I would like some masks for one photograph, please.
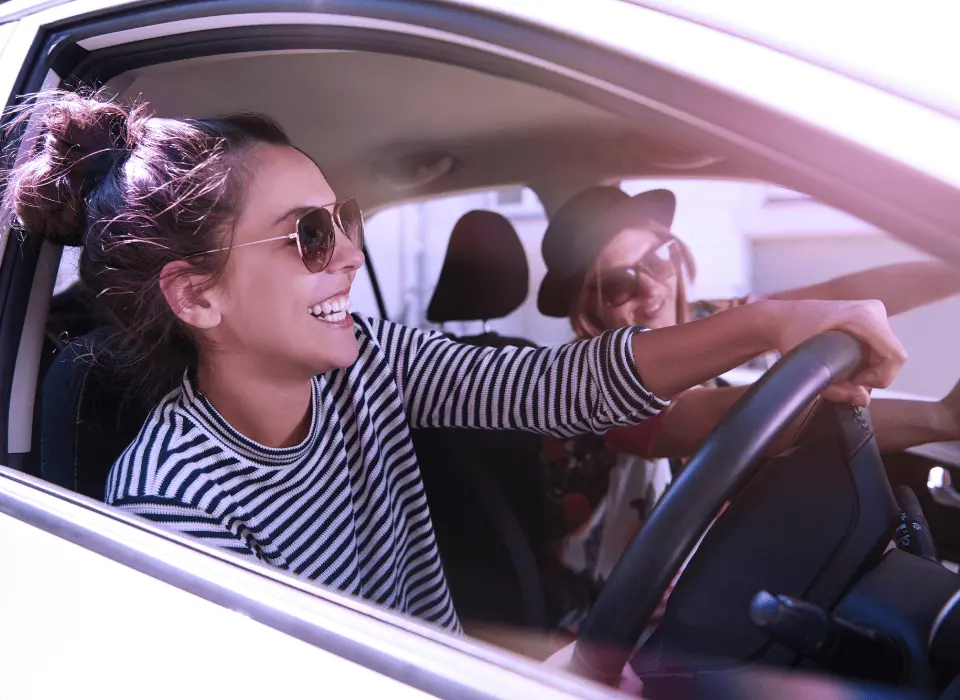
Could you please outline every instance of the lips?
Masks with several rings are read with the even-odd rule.
[[[637,310],[639,316],[644,319],[648,320],[654,318],[662,311],[665,306],[665,300],[661,299],[657,301],[649,303]]]

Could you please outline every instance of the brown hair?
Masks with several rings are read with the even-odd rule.
[[[160,273],[169,262],[189,259],[190,271],[214,281],[222,270],[226,255],[189,256],[229,244],[242,200],[245,177],[243,155],[257,143],[289,145],[289,140],[277,123],[259,114],[241,114],[210,120],[152,118],[143,103],[127,108],[96,93],[50,92],[40,93],[12,115],[11,130],[36,115],[41,121],[41,138],[36,152],[8,175],[4,204],[12,209],[22,233],[60,244],[82,246],[78,271],[83,291],[96,300],[97,311],[117,332],[110,350],[121,355],[119,364],[136,378],[141,395],[151,402],[170,388],[197,359],[197,340],[171,310],[159,287]]]
[[[598,289],[599,281],[599,256],[592,263],[572,307],[570,315],[570,323],[578,339],[588,339],[600,335],[605,329],[597,315],[595,306],[599,299]],[[689,308],[686,291],[686,283],[694,281],[696,276],[696,264],[692,252],[686,244],[672,233],[670,229],[653,220],[645,220],[636,227],[656,234],[662,241],[675,240],[679,252],[673,259],[677,277],[677,324],[689,321]]]

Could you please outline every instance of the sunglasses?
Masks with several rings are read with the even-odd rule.
[[[597,291],[600,303],[607,308],[618,307],[644,294],[640,284],[640,275],[644,274],[657,281],[665,283],[676,276],[678,267],[676,240],[671,238],[647,253],[634,265],[606,270],[597,277]]]
[[[295,232],[267,239],[220,248],[195,254],[202,255],[255,245],[283,240],[295,240],[301,260],[310,273],[319,273],[326,269],[335,252],[336,234],[338,229],[359,249],[363,249],[364,226],[362,212],[356,200],[352,198],[307,211],[297,219]]]

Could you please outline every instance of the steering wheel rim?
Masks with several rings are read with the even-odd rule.
[[[819,393],[835,381],[850,377],[863,360],[860,342],[844,332],[831,331],[810,339],[793,350],[763,375],[731,409],[690,461],[648,520],[627,547],[584,622],[572,656],[571,670],[580,675],[615,686],[633,648],[677,571],[681,567],[723,505],[750,481],[762,464],[765,451]]]

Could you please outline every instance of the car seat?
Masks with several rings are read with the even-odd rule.
[[[468,627],[470,620],[543,629],[547,623],[543,588],[540,572],[540,555],[543,491],[539,475],[540,437],[532,433],[444,428],[414,429],[414,441],[441,551],[456,606]],[[478,321],[484,324],[483,333],[456,338],[459,342],[488,347],[536,346],[527,339],[500,335],[487,327],[489,321],[507,316],[522,305],[528,294],[529,272],[524,250],[514,227],[505,217],[490,211],[470,211],[454,226],[437,285],[427,310],[427,320],[440,325],[457,321]]]

